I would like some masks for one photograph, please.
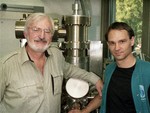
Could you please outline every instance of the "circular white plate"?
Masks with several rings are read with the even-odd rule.
[[[74,98],[80,98],[84,96],[88,93],[89,89],[89,84],[85,81],[79,79],[73,78],[71,78],[67,81],[66,86],[66,90],[68,94]]]

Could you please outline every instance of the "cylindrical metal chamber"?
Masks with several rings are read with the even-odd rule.
[[[87,70],[88,72],[89,68],[89,58],[88,51],[89,47],[88,34],[88,27],[89,27],[91,22],[90,18],[83,15],[73,15],[71,16],[67,16],[63,19],[65,19],[65,27],[67,32],[65,40],[65,55],[66,61],[75,65],[79,67]]]

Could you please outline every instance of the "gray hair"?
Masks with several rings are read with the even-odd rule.
[[[27,17],[24,28],[24,32],[27,32],[28,27],[35,22],[37,22],[44,18],[48,18],[49,22],[52,24],[52,28],[51,31],[52,35],[53,35],[55,31],[54,20],[49,16],[44,13],[34,13],[32,14],[31,14]]]

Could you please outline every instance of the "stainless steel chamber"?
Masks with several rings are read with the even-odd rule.
[[[64,49],[66,61],[67,61],[73,64],[89,71],[89,57],[88,53],[90,41],[89,43],[88,38],[88,28],[90,25],[90,18],[87,17],[83,15],[74,15],[70,16],[66,16],[65,19],[65,25],[66,31],[67,31],[65,40],[64,45],[65,43]]]

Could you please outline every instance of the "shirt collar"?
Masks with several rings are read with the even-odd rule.
[[[21,64],[22,64],[28,61],[31,61],[31,59],[30,59],[28,54],[25,48],[25,47],[24,45],[21,49],[21,52],[19,57]],[[47,58],[51,55],[52,55],[52,52],[48,50],[46,50],[45,54]]]

